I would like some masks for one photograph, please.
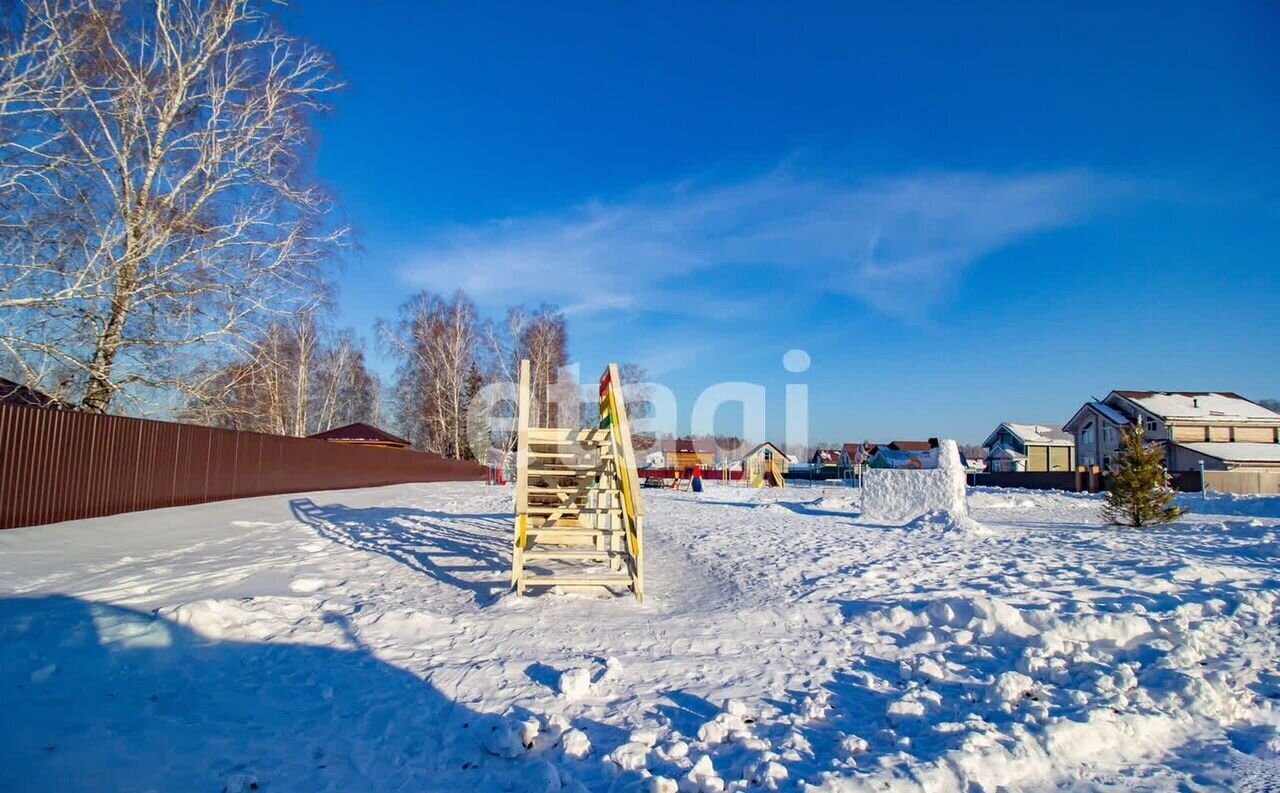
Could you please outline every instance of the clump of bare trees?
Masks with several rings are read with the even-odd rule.
[[[280,317],[319,303],[323,287],[321,267],[345,237],[345,229],[332,221],[332,203],[308,173],[312,120],[340,84],[326,55],[278,27],[260,0],[19,0],[0,15],[0,364],[33,385],[97,413],[107,411],[121,396],[135,401],[191,388],[193,370],[211,356],[255,359],[281,330]],[[300,417],[281,421],[298,430]]]
[[[175,408],[187,421],[300,436],[352,421],[381,421],[380,389],[355,335],[333,327],[325,265],[348,238],[331,201],[310,173],[314,120],[340,86],[328,56],[278,26],[270,0],[17,0],[0,11],[0,370],[89,412]],[[396,321],[379,324],[379,344],[400,362],[393,394],[398,427],[423,449],[463,458],[495,439],[468,438],[468,407],[487,384],[515,384],[522,357],[533,361],[534,423],[581,422],[580,393],[565,385],[567,330],[564,316],[552,307],[509,309],[503,322],[482,321],[473,302],[460,292],[448,298],[423,292],[403,304]]]
[[[303,312],[297,315],[278,319],[251,340],[251,351],[243,358],[203,373],[196,387],[200,397],[191,401],[183,418],[205,425],[286,435],[303,436],[355,422],[381,422],[379,381],[367,366],[362,346],[351,330],[337,330],[315,312]]]
[[[509,445],[511,438],[493,438],[487,427],[469,427],[472,403],[488,384],[506,385],[505,393],[514,395],[521,358],[531,360],[533,393],[531,422],[537,427],[553,416],[567,415],[570,402],[576,411],[579,395],[565,393],[564,368],[567,362],[567,328],[564,316],[552,306],[542,306],[537,311],[515,306],[507,311],[503,322],[482,321],[475,305],[461,289],[450,298],[423,291],[401,305],[397,321],[379,323],[380,343],[399,361],[395,398],[398,427],[418,448],[466,460],[479,455],[492,444]]]

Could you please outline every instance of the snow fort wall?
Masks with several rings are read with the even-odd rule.
[[[961,464],[957,444],[952,440],[943,440],[938,450],[938,467],[931,469],[871,469],[865,472],[863,480],[863,515],[869,518],[897,523],[907,523],[925,514],[941,512],[956,520],[967,519],[965,470]]]

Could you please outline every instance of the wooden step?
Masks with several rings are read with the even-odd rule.
[[[542,443],[596,445],[602,444],[610,440],[610,434],[608,430],[589,430],[546,428],[529,428],[528,433],[528,440],[530,444]]]
[[[589,549],[555,549],[537,548],[535,549],[526,549],[524,553],[524,559],[550,559],[583,560],[622,558],[626,555],[621,551]]]
[[[552,487],[530,486],[525,491],[530,494],[547,494],[578,493],[585,495],[592,493],[596,493],[608,495],[620,495],[621,491],[617,488],[603,489],[588,486],[582,488],[571,486]]]
[[[568,532],[555,529],[550,529],[543,531],[531,530],[527,532],[528,542],[526,549],[535,545],[551,545],[572,546],[584,549],[594,548],[594,543],[598,542],[606,534],[600,533],[589,534],[572,530]]]
[[[621,533],[625,531],[621,527],[613,529],[578,525],[557,523],[548,525],[543,523],[533,523],[543,518],[531,518],[531,524],[526,530],[528,534],[541,533],[563,533],[569,535],[588,537],[596,535],[608,535],[614,533]]]
[[[524,580],[525,586],[562,586],[566,587],[579,586],[630,586],[633,578],[627,573],[612,575],[595,575],[588,577],[545,576],[536,576],[525,573]]]
[[[563,505],[531,505],[526,509],[526,514],[533,515],[549,515],[554,513],[595,514],[621,513],[623,507],[595,507],[565,504]]]
[[[593,474],[598,471],[598,467],[591,465],[558,465],[554,467],[546,467],[527,470],[526,475],[530,477],[537,476],[580,477],[586,478],[586,474]]]
[[[598,538],[607,536],[611,533],[603,530],[568,528],[567,527],[528,528],[525,533],[532,538],[537,538],[529,542],[548,542],[554,544],[561,544],[573,542],[585,544],[593,542]]]
[[[610,529],[585,525],[575,522],[560,524],[559,522],[551,524],[546,523],[546,517],[540,516],[531,516],[528,531],[539,530],[546,531],[550,530],[586,532],[600,532],[621,531],[621,529]],[[569,520],[567,517],[561,520]]]

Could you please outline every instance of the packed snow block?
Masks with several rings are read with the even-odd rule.
[[[863,517],[894,523],[906,523],[929,513],[944,513],[959,523],[967,519],[965,470],[960,461],[958,448],[953,440],[943,440],[938,451],[936,469],[870,469],[863,474]]]

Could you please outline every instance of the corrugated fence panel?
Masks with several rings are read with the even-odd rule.
[[[483,479],[483,469],[478,465],[418,452],[374,448],[130,418],[0,405],[0,529],[241,497],[400,483]]]

